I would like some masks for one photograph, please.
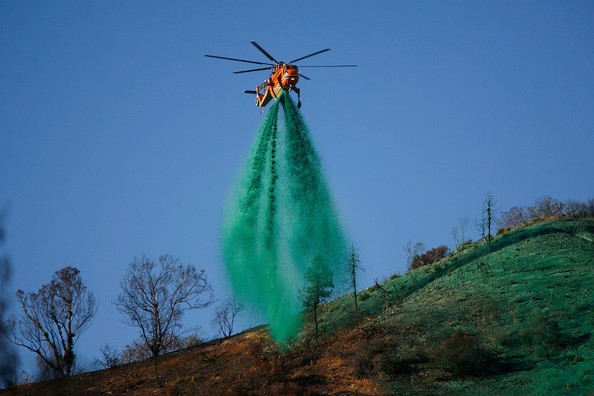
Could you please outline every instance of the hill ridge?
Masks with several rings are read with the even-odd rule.
[[[420,394],[587,394],[594,391],[594,340],[592,336],[594,300],[594,218],[552,220],[509,231],[493,239],[490,244],[480,243],[435,263],[389,279],[360,293],[359,309],[355,313],[352,294],[343,296],[324,306],[320,321],[323,336],[315,341],[309,320],[296,340],[281,346],[272,342],[264,325],[226,339],[217,340],[160,357],[160,372],[165,380],[160,387],[155,386],[150,362],[139,362],[113,369],[86,373],[72,378],[70,388],[74,394],[222,394]],[[68,385],[62,379],[49,382],[25,385],[5,392],[8,394],[63,394]]]

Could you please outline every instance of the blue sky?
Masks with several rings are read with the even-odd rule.
[[[318,150],[346,228],[360,252],[365,272],[360,276],[364,286],[406,267],[402,246],[409,240],[424,242],[427,247],[454,243],[450,232],[461,216],[478,219],[485,194],[490,190],[502,211],[546,194],[561,200],[594,198],[594,168],[592,160],[594,138],[594,3],[587,1],[450,1],[300,2],[297,7],[278,2],[36,1],[0,0],[0,206],[7,208],[7,245],[14,273],[7,295],[13,296],[17,288],[34,291],[65,265],[75,265],[100,302],[98,315],[77,346],[85,368],[106,342],[120,349],[138,335],[123,323],[113,303],[128,264],[136,256],[168,253],[205,270],[219,299],[230,294],[221,259],[220,235],[224,206],[264,118],[244,90],[253,88],[268,76],[265,72],[237,75],[230,73],[247,65],[203,57],[208,54],[267,61],[248,41],[255,40],[278,59],[288,61],[324,48],[333,49],[301,64],[359,64],[354,69],[311,69],[306,72],[311,81],[300,81],[304,116]],[[209,310],[187,314],[186,327],[201,326],[205,335],[212,335]],[[31,356],[21,354],[25,369],[31,370]]]

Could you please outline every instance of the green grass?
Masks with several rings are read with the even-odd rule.
[[[587,394],[594,391],[594,260],[594,218],[564,219],[536,224],[499,235],[488,245],[483,243],[431,265],[388,280],[381,285],[361,292],[358,315],[353,315],[354,307],[352,295],[345,296],[326,307],[322,320],[329,334],[348,328],[357,317],[360,326],[370,328],[370,345],[376,345],[373,358],[363,351],[355,360],[372,375],[379,376],[395,393],[420,394],[450,393],[459,394]],[[364,359],[377,363],[376,367]]]

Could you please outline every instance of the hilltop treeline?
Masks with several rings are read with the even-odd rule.
[[[548,195],[537,198],[532,205],[520,206],[514,206],[507,210],[501,212],[497,207],[497,202],[491,193],[488,193],[483,206],[483,211],[480,218],[475,221],[475,225],[481,233],[481,239],[488,243],[494,238],[491,232],[491,225],[499,227],[496,234],[499,235],[512,229],[529,225],[540,221],[557,219],[567,217],[581,217],[594,216],[594,198],[584,202],[571,199],[560,201]],[[452,235],[455,241],[455,247],[450,250],[445,244],[427,250],[422,242],[413,243],[409,241],[404,247],[407,258],[407,270],[411,270],[432,264],[446,257],[450,254],[457,253],[475,245],[473,241],[466,238],[470,222],[467,217],[460,218],[460,224],[452,229]]]
[[[563,202],[547,195],[536,199],[533,205],[529,206],[515,206],[502,213],[499,219],[499,223],[500,229],[510,229],[531,222],[560,217],[577,217],[594,216],[594,198],[590,199],[586,202],[582,202],[571,199]]]

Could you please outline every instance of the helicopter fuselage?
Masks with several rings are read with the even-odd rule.
[[[297,66],[280,62],[275,65],[275,66],[270,78],[264,81],[264,83],[256,87],[256,105],[260,107],[264,107],[273,99],[278,99],[283,91],[290,91],[292,90],[300,94],[300,90],[296,86],[299,80],[299,71]]]

